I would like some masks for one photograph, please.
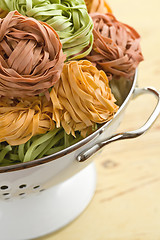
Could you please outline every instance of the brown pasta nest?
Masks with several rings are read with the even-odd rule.
[[[94,36],[94,41],[93,48],[90,54],[86,57],[89,60],[101,69],[103,69],[106,73],[110,73],[113,75],[121,76],[127,78],[132,78],[138,65],[143,59],[143,57],[140,46],[140,36],[135,30],[135,29],[126,24],[119,22],[113,15],[109,13],[105,14],[93,13],[91,16],[93,20],[94,24],[94,28],[93,32]]]
[[[32,96],[37,95],[41,93],[47,93],[49,88],[53,86],[59,79],[63,66],[65,58],[62,51],[62,46],[58,36],[54,29],[45,23],[40,22],[34,19],[23,16],[16,11],[7,13],[9,14],[6,17],[0,20],[0,95],[10,97],[19,97]]]

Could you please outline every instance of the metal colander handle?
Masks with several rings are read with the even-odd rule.
[[[96,144],[90,148],[91,149],[86,150],[77,156],[77,160],[80,162],[82,162],[86,160],[100,149],[110,143],[114,142],[118,140],[128,139],[135,138],[141,135],[147,131],[152,125],[160,113],[160,92],[159,92],[155,89],[151,87],[147,87],[145,88],[135,88],[134,93],[133,93],[135,97],[141,95],[145,93],[149,93],[154,95],[157,99],[157,104],[154,110],[144,125],[138,129],[137,130],[119,133],[112,136],[103,141]]]

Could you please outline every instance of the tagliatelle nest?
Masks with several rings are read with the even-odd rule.
[[[34,18],[41,21],[45,22],[51,26],[58,34],[60,38],[61,42],[63,46],[63,51],[66,55],[68,59],[79,59],[84,57],[89,54],[92,48],[93,42],[93,36],[92,32],[93,28],[93,23],[91,18],[88,13],[84,0],[55,0],[57,1],[49,0],[29,0],[25,1],[13,0],[7,1],[9,0],[0,0],[0,7],[9,11],[16,10],[23,15]]]
[[[94,28],[93,32],[94,36],[94,41],[93,48],[91,52],[87,57],[87,59],[96,64],[99,68],[103,69],[106,73],[110,73],[114,75],[121,76],[127,78],[132,78],[138,65],[143,59],[140,46],[140,35],[131,27],[118,21],[113,15],[108,13],[106,14],[93,13],[91,16],[93,20],[94,24]]]
[[[55,125],[52,119],[52,114],[53,110],[51,101],[46,100],[45,96],[41,97],[37,97],[21,99],[15,99],[13,100],[6,97],[1,97],[0,106],[0,142],[5,141],[11,145],[18,145],[26,143],[31,137],[39,134],[43,134],[49,131],[54,129]]]
[[[59,79],[63,66],[65,58],[62,51],[62,46],[60,42],[59,38],[56,32],[49,25],[40,22],[34,19],[23,16],[15,11],[7,13],[9,14],[3,19],[0,19],[0,95],[10,97],[21,97],[37,95],[41,93],[47,93],[49,88],[53,86]]]
[[[107,0],[85,0],[87,7],[89,13],[99,12],[100,13],[108,13],[106,12],[112,13],[112,11],[110,7],[106,1]]]
[[[67,134],[71,134],[74,135],[75,131],[79,130],[84,138],[89,132],[95,123],[103,123],[112,119],[115,113],[118,109],[118,107],[115,103],[115,99],[111,92],[106,74],[102,71],[100,71],[95,67],[88,61],[84,61],[72,61],[65,64],[63,68],[60,81],[55,84],[51,91],[50,95],[53,105],[53,119],[56,123],[57,127],[63,126]]]

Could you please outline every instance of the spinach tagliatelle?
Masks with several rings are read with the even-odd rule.
[[[10,145],[6,142],[1,142],[0,145],[0,166],[5,166],[19,163],[24,162],[26,162],[41,158],[55,153],[66,148],[67,147],[72,145],[81,140],[82,138],[78,132],[76,134],[76,138],[75,138],[71,135],[67,135],[63,129],[64,128],[55,128],[55,129],[42,135],[37,135],[33,137],[28,141],[24,144],[13,146]]]
[[[66,55],[68,59],[79,59],[84,57],[89,54],[92,48],[93,42],[93,36],[92,32],[93,28],[93,24],[92,20],[87,11],[87,9],[84,0],[26,0],[22,1],[18,0],[0,0],[0,8],[10,11],[16,10],[23,15],[34,18],[43,22],[45,22],[51,26],[58,34],[60,38],[61,42],[63,46],[63,51]]]

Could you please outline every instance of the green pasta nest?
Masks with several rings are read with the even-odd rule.
[[[66,148],[66,147],[70,146],[74,144],[82,139],[79,132],[76,133],[76,138],[71,135],[67,135],[64,130],[63,128],[55,128],[55,129],[42,135],[38,135],[33,137],[28,141],[24,144],[23,144],[16,146],[12,146],[5,142],[0,143],[0,166],[5,166],[19,163],[24,162],[26,162],[41,158],[55,153]]]

